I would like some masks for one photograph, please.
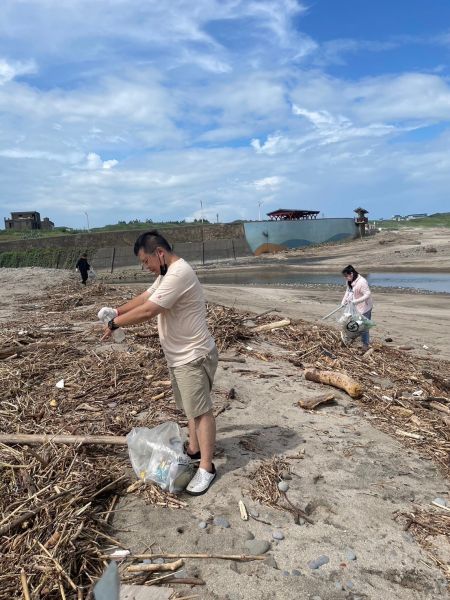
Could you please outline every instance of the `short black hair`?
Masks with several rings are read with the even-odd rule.
[[[137,256],[140,250],[143,249],[146,253],[151,254],[159,247],[160,247],[169,252],[172,252],[172,248],[168,241],[156,230],[151,230],[140,235],[137,239],[134,245],[134,254]]]

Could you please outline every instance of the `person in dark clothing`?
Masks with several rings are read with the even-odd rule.
[[[87,256],[86,254],[82,254],[78,260],[76,264],[76,269],[79,270],[82,280],[82,284],[85,286],[88,278],[88,271],[90,270],[90,266],[87,260]]]

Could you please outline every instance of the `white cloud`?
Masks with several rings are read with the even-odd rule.
[[[91,152],[87,154],[85,165],[84,163],[83,168],[90,170],[98,170],[100,169],[109,170],[118,164],[118,161],[114,159],[110,160],[103,161],[101,157],[97,153]]]
[[[21,75],[35,73],[37,69],[35,62],[30,60],[25,62],[19,61],[8,61],[4,58],[0,58],[0,85],[3,85]]]
[[[268,191],[273,190],[279,187],[283,180],[283,178],[278,176],[271,176],[260,179],[253,181],[255,188],[259,191]]]

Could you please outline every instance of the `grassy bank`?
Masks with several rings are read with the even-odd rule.
[[[55,248],[42,248],[23,251],[3,252],[0,253],[0,267],[5,267],[14,268],[34,266],[48,268],[57,268],[68,269],[75,268],[75,265],[82,252],[86,252],[86,249],[72,248],[67,249]],[[93,255],[93,249],[87,249],[88,257]]]

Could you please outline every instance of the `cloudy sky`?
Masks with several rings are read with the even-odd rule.
[[[319,210],[327,217],[353,216],[352,210],[361,204],[373,219],[404,213],[450,211],[450,2],[446,0],[109,0],[2,0],[0,23],[0,218],[15,210],[37,210],[60,225],[86,227],[86,212],[91,226],[140,219],[166,220],[199,218],[201,212],[211,220],[254,219],[278,207]]]

